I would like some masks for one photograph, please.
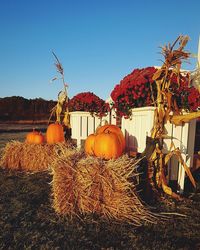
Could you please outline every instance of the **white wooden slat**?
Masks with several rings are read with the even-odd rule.
[[[88,135],[93,134],[95,131],[95,118],[91,116],[89,116],[88,119]]]
[[[99,125],[101,121],[99,120],[101,119],[95,116],[94,117],[88,112],[81,112],[77,111],[75,112],[71,112],[70,115],[70,122],[72,130],[72,134],[71,138],[77,140],[77,147],[81,147],[81,141],[86,139],[87,138],[89,134],[94,133],[96,129]]]
[[[83,115],[85,116],[81,116],[80,122],[81,120],[80,129],[81,127],[80,132],[80,136],[82,140],[83,138],[83,140],[87,138],[88,134],[88,119],[87,115]]]
[[[110,119],[109,119],[111,124],[116,125],[117,123],[116,116],[116,112],[113,110],[112,109],[109,115]]]
[[[101,124],[101,120],[97,117],[95,117],[95,131],[97,127]]]
[[[146,135],[150,136],[153,125],[155,108],[153,107],[146,107],[144,108],[137,108],[132,110],[132,116],[131,120],[122,118],[122,132],[124,133],[126,142],[126,147],[128,151],[132,151],[143,152],[146,146]]]
[[[184,124],[182,132],[182,138],[183,146],[187,145],[185,149],[184,146],[182,150],[183,152],[182,156],[188,167],[192,167],[193,162],[194,150],[195,133],[196,125],[196,120],[194,120],[189,123]],[[180,163],[179,165],[178,180],[178,184],[180,188],[180,193],[183,193],[184,189],[185,173],[183,166],[182,167]]]
[[[168,133],[168,135],[173,137],[173,139],[167,139],[164,140],[165,150],[166,153],[169,152],[171,144],[171,140],[172,140],[175,145],[175,147],[179,148],[181,150],[183,159],[186,163],[188,167],[191,167],[193,163],[194,148],[195,134],[196,124],[196,120],[194,120],[189,123],[186,123],[182,125],[177,126],[169,123],[165,126]],[[174,156],[170,159],[169,166],[169,180],[177,180],[178,187],[180,193],[183,193],[184,189],[185,173],[183,166],[179,163],[177,158]]]

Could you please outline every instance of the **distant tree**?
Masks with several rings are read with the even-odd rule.
[[[41,120],[48,119],[50,114],[51,109],[56,105],[56,102],[51,100],[45,100],[41,98],[32,99],[28,99],[18,96],[14,96],[10,97],[0,98],[0,121],[6,121],[27,120]]]

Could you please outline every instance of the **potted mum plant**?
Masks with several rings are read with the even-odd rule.
[[[69,102],[69,108],[70,112],[79,111],[88,112],[93,116],[97,116],[100,118],[107,115],[108,110],[109,106],[106,102],[93,93],[91,92],[83,92],[74,96]]]
[[[72,130],[72,139],[76,139],[77,141],[77,146],[80,147],[82,143],[82,140],[85,140],[90,134],[95,132],[96,129],[101,123],[103,117],[106,117],[109,110],[109,104],[107,103],[92,92],[83,92],[76,95],[69,101],[70,121],[71,126]]]
[[[151,130],[153,123],[154,112],[155,108],[154,105],[154,101],[156,93],[155,88],[155,83],[152,78],[157,69],[154,67],[146,67],[148,68],[136,69],[122,79],[119,84],[116,85],[111,93],[111,97],[113,101],[113,108],[115,109],[117,116],[122,118],[121,123],[121,128],[125,136],[126,140],[126,151],[135,151],[139,152],[144,150],[146,144],[145,141],[146,140],[145,135]]]
[[[150,135],[154,120],[154,113],[157,105],[156,101],[157,95],[156,83],[153,79],[154,74],[157,72],[158,68],[152,67],[146,67],[148,68],[136,69],[122,79],[119,84],[116,85],[111,93],[111,97],[113,101],[113,107],[115,109],[118,116],[122,117],[121,127],[126,139],[126,146],[128,151],[132,151],[143,152],[146,146],[146,135]],[[200,95],[197,89],[190,85],[190,77],[189,73],[183,73],[178,77],[171,71],[170,77],[169,81],[173,82],[172,87],[166,98],[166,102],[165,106],[170,106],[170,111],[174,113],[187,112],[196,111],[200,105]],[[169,125],[167,129],[172,129]]]
[[[153,91],[154,87],[155,89],[154,82],[152,79],[153,75],[156,71],[156,67],[149,67],[141,69],[136,69],[122,79],[119,84],[116,85],[111,93],[111,97],[113,101],[113,108],[115,108],[118,116],[126,118],[130,118],[132,113],[132,109],[135,108],[142,107],[153,106],[153,104],[154,98],[152,94],[156,92]]]

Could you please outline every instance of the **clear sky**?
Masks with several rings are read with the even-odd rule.
[[[33,98],[56,99],[58,93],[62,88],[61,80],[50,84],[51,79],[58,75],[55,68],[52,50],[56,53],[62,64],[65,72],[65,79],[69,86],[69,98],[80,92],[90,91],[102,98],[107,99],[115,85],[126,75],[134,69],[161,64],[160,46],[173,42],[180,34],[189,35],[190,39],[186,49],[195,54],[197,53],[200,30],[200,0],[169,0],[165,1],[159,0],[44,0],[0,0],[0,97],[17,95],[27,98]],[[184,67],[191,70],[195,68],[196,60],[194,58]]]

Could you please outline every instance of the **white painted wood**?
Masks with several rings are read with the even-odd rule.
[[[152,128],[153,128],[154,115],[155,107],[145,107],[143,108],[136,108],[132,110],[132,115],[131,119],[125,119],[123,116],[122,121],[122,131],[124,134],[126,142],[126,150],[128,151],[143,152],[146,146],[146,135],[150,136]]]
[[[77,140],[77,147],[81,148],[81,141],[86,139],[90,134],[94,133],[97,127],[100,123],[100,119],[98,117],[92,116],[91,115],[89,112],[85,112],[77,111],[75,112],[70,112],[70,119],[71,129],[72,133],[71,138]]]
[[[88,118],[87,133],[89,135],[93,133],[94,133],[95,129],[95,117],[91,116],[86,117]]]
[[[144,108],[137,108],[132,110],[132,119],[126,119],[122,118],[122,132],[124,133],[126,142],[126,150],[129,151],[143,152],[146,146],[146,135],[150,136],[153,127],[154,115],[155,107],[146,107]],[[175,146],[175,147],[180,149],[182,153],[182,156],[188,167],[192,167],[193,162],[194,146],[195,138],[196,120],[192,121],[183,125],[177,126],[170,123],[165,124],[166,134],[172,139],[164,139],[164,145],[163,152],[167,154],[170,150],[172,140]],[[174,156],[170,159],[168,171],[169,176],[169,180],[176,180],[178,183],[180,193],[182,193],[184,189],[185,172],[183,167],[179,163],[176,157]]]
[[[167,133],[168,136],[171,136],[171,139],[165,139],[164,142],[164,147],[165,153],[169,152],[172,140],[175,146],[175,147],[180,149],[181,150],[183,159],[186,163],[188,167],[192,167],[193,163],[194,149],[195,136],[196,124],[196,120],[192,120],[191,122],[181,125],[177,126],[173,124],[167,123],[165,126]],[[175,156],[173,156],[170,161],[169,164],[169,180],[177,180],[178,184],[178,188],[180,193],[183,193],[184,189],[185,171],[182,165],[180,164]]]
[[[82,140],[85,140],[90,134],[94,133],[97,127],[101,124],[101,120],[97,116],[93,116],[88,112],[77,111],[75,112],[70,112],[70,119],[71,129],[72,133],[71,138],[77,140],[77,147],[81,148],[81,144]],[[107,122],[112,124],[116,124],[116,119],[114,116],[115,112],[113,111],[106,116],[102,118],[102,124],[104,124],[106,120]]]

